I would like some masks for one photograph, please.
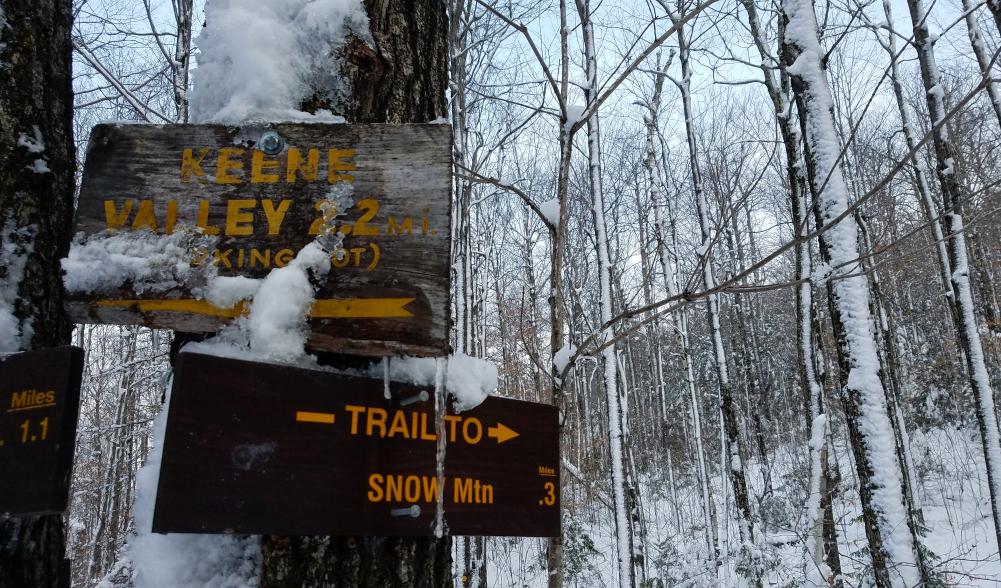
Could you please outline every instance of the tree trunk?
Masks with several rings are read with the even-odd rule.
[[[0,109],[0,252],[0,282],[12,289],[13,300],[0,293],[0,352],[14,352],[68,344],[72,326],[64,312],[60,261],[68,252],[72,225],[75,158],[72,131],[71,42],[72,5],[69,0],[0,0]],[[46,587],[69,586],[69,572],[61,514],[0,519],[0,588]]]
[[[174,98],[177,122],[187,123],[189,119],[189,101],[188,97],[193,16],[193,0],[181,0],[175,3],[176,40],[172,66]]]
[[[804,158],[809,186],[814,199],[814,214],[817,227],[827,227],[821,235],[820,248],[823,260],[838,272],[838,278],[828,283],[832,322],[838,343],[846,419],[859,477],[863,517],[872,560],[873,576],[877,586],[915,586],[926,582],[925,570],[919,566],[918,545],[904,504],[902,471],[893,448],[892,427],[887,412],[887,403],[878,363],[873,318],[869,310],[869,290],[867,280],[860,272],[857,226],[848,211],[848,188],[838,162],[840,148],[834,123],[833,104],[822,55],[813,3],[808,0],[785,0],[782,5],[786,36],[783,43],[782,60],[791,76],[804,142]]]
[[[629,515],[630,508],[629,499],[633,491],[627,480],[625,452],[626,438],[626,410],[624,396],[619,389],[617,374],[617,354],[615,344],[603,349],[601,356],[607,407],[609,459],[618,569],[618,586],[628,588],[636,585],[633,529]],[[595,110],[587,120],[589,186],[592,199],[591,203],[598,263],[600,320],[603,325],[612,319],[611,269],[602,182],[600,137],[598,115]],[[584,90],[589,107],[597,97],[597,60],[590,10],[587,0],[578,0],[577,5],[580,18],[584,44],[585,74],[591,85]],[[614,334],[609,328],[607,336]]]
[[[725,432],[726,439],[725,446],[730,456],[723,464],[733,488],[739,534],[742,544],[754,547],[759,539],[751,504],[743,456],[743,440],[740,434],[737,413],[733,400],[733,387],[730,379],[727,355],[723,342],[720,321],[720,295],[713,293],[706,298],[707,320],[712,339],[714,366],[717,377],[721,414],[721,427]],[[691,170],[692,189],[694,193],[699,223],[701,242],[700,246],[702,285],[708,292],[715,287],[715,273],[712,249],[713,236],[709,218],[708,204],[701,181],[690,90],[691,77],[688,42],[683,25],[675,21],[678,32],[679,58],[682,71],[681,79],[676,82],[681,92],[686,126],[687,141]],[[762,586],[762,574],[755,561],[752,581],[755,586]]]
[[[910,161],[919,203],[929,224],[937,255],[939,274],[942,281],[943,291],[947,307],[953,322],[958,327],[958,313],[955,294],[951,281],[952,270],[938,213],[938,208],[928,183],[926,172],[919,163],[917,153]],[[901,121],[906,146],[909,151],[914,149],[918,139],[915,135],[915,130],[911,123],[910,114],[906,106],[899,68],[896,43],[896,32],[890,30],[885,41],[880,41],[890,58],[890,79]],[[888,23],[894,22],[890,0],[882,0],[884,14]]]
[[[934,43],[927,26],[926,10],[921,0],[908,0],[920,70],[929,113],[933,125],[942,123],[939,129],[932,132],[937,175],[941,191],[949,258],[953,271],[951,277],[958,313],[958,338],[965,355],[969,382],[974,397],[986,468],[987,479],[995,527],[996,546],[1001,547],[1001,436],[999,432],[994,394],[988,373],[975,311],[963,216],[964,204],[969,197],[966,186],[961,182],[952,139],[944,120],[946,113],[941,75],[935,58]]]
[[[303,106],[309,110],[325,108],[343,116],[350,122],[379,122],[392,123],[427,122],[446,116],[445,94],[448,66],[447,42],[448,26],[444,0],[364,0],[375,49],[358,38],[350,37],[343,51],[341,72],[348,89],[345,95],[334,98],[315,96]],[[269,536],[262,538],[261,588],[316,586],[374,587],[393,586],[444,587],[452,584],[450,538],[368,537],[290,537]]]

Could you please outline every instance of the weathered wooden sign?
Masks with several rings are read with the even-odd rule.
[[[25,515],[62,512],[66,508],[73,456],[83,360],[83,351],[76,347],[55,348],[0,356],[0,514]]]
[[[101,124],[92,130],[82,181],[75,229],[92,236],[144,231],[165,237],[194,229],[212,244],[193,248],[185,262],[195,266],[213,265],[220,275],[259,278],[289,263],[301,248],[319,235],[329,235],[332,267],[311,309],[311,347],[367,355],[442,355],[448,352],[451,127],[439,124],[389,125],[365,124],[264,124],[257,126]],[[88,292],[70,292],[69,311],[74,321],[144,325],[188,332],[209,332],[246,310],[244,306],[219,308],[198,295],[197,278],[170,287],[123,284]]]
[[[445,414],[441,423],[436,422],[434,388],[392,383],[387,399],[383,380],[183,353],[179,357],[171,396],[153,526],[155,532],[418,536],[434,534],[438,502],[442,498],[444,533],[463,535],[556,536],[560,531],[558,417],[554,406],[491,397],[473,411]],[[439,478],[436,455],[439,433],[445,437],[444,468]]]

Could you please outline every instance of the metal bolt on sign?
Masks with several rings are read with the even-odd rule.
[[[419,394],[400,400],[399,405],[402,406],[407,406],[419,402],[424,402],[429,399],[429,395],[427,391],[421,391]]]
[[[284,147],[284,141],[278,133],[274,131],[266,131],[261,136],[258,143],[260,150],[269,155],[276,155],[281,152]]]
[[[395,517],[407,517],[416,518],[420,516],[421,512],[420,506],[415,504],[405,508],[400,508],[392,509],[390,514]]]

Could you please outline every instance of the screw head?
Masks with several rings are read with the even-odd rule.
[[[258,142],[258,146],[260,150],[269,155],[275,155],[281,152],[284,147],[284,140],[274,131],[266,131],[261,136]]]

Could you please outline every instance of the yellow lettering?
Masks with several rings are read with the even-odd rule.
[[[357,168],[355,161],[344,161],[344,159],[353,158],[356,154],[356,150],[352,149],[346,150],[330,149],[328,152],[328,174],[327,181],[331,184],[341,181],[354,182],[354,176],[341,172],[355,171]]]
[[[366,212],[355,222],[353,231],[356,236],[372,236],[380,234],[380,228],[376,226],[369,226],[369,222],[375,217],[380,207],[379,201],[373,199],[363,199],[358,201],[356,206]]]
[[[295,182],[297,173],[301,174],[304,180],[314,182],[317,180],[319,167],[319,149],[309,149],[307,157],[308,161],[304,164],[300,150],[297,148],[289,148],[287,156],[286,183],[291,183]]]
[[[265,159],[266,155],[263,151],[257,150],[252,151],[251,170],[251,183],[277,183],[280,177],[276,174],[265,173],[265,170],[276,169],[279,167],[279,161],[271,159]]]
[[[274,256],[274,265],[277,267],[284,267],[294,258],[294,252],[290,249],[286,248],[278,251]]]
[[[201,166],[204,159],[209,152],[209,148],[200,148],[198,156],[194,157],[192,148],[184,148],[182,155],[181,169],[180,172],[182,182],[190,182],[192,177],[204,178],[205,174]]]
[[[412,503],[416,502],[419,500],[421,492],[421,486],[420,479],[414,475],[407,475],[404,486],[404,493],[406,501]]]
[[[176,224],[178,207],[178,202],[175,200],[167,200],[167,211],[165,227],[165,234],[172,234]]]
[[[234,199],[227,202],[227,208],[225,234],[236,236],[247,236],[253,234],[253,222],[254,216],[252,212],[244,212],[245,209],[256,207],[256,201],[251,199]]]
[[[333,266],[337,268],[341,268],[346,267],[350,260],[349,256],[344,249],[337,249],[332,253],[331,258],[331,262]]]
[[[271,249],[265,249],[263,255],[257,248],[251,248],[249,267],[255,267],[259,262],[261,266],[265,268],[270,267],[270,259]]]
[[[353,248],[349,250],[354,254],[354,266],[359,268],[361,261],[361,254],[367,250],[364,248]]]
[[[435,477],[424,476],[423,479],[423,484],[424,498],[425,502],[429,502],[436,503],[438,499],[438,479]]]
[[[462,430],[464,439],[468,444],[473,445],[478,443],[482,437],[482,426],[479,420],[474,417],[467,417],[463,422],[463,426]],[[475,428],[475,435],[470,433],[470,428]],[[475,425],[475,427],[471,427],[471,425]]]
[[[308,232],[309,235],[318,235],[322,231],[326,234],[332,232],[332,225],[337,215],[336,204],[333,200],[321,200],[314,202],[313,208],[321,215],[312,223]]]
[[[133,230],[147,229],[153,232],[157,231],[157,224],[153,207],[153,200],[141,200],[134,220],[132,226]]]
[[[555,484],[552,482],[546,482],[544,485],[544,489],[546,490],[546,494],[543,499],[543,504],[547,506],[552,506],[556,501],[555,488]]]
[[[133,207],[133,199],[127,199],[123,202],[122,209],[119,213],[113,200],[104,200],[104,208],[106,220],[106,224],[109,229],[119,229],[123,227]]]
[[[434,432],[429,432],[428,427],[428,421],[429,421],[427,413],[421,413],[421,434],[420,436],[421,440],[433,441],[437,441],[437,436]]]
[[[45,393],[45,402],[48,403],[54,403],[55,401],[55,395],[54,391],[49,391]]]
[[[409,439],[411,438],[407,427],[406,418],[406,414],[402,411],[394,411],[393,419],[387,436],[392,437],[399,433],[405,438]]]
[[[369,243],[369,246],[373,252],[372,260],[368,266],[366,267],[366,271],[370,271],[376,268],[378,265],[381,255],[379,246],[374,243]]]
[[[367,494],[368,500],[371,502],[379,502],[383,500],[383,491],[381,485],[384,479],[381,474],[376,473],[370,475],[368,479],[370,489]]]
[[[366,407],[362,406],[352,405],[345,405],[345,409],[351,414],[351,434],[356,436],[358,427],[358,415],[366,411]]]
[[[386,437],[386,428],[387,412],[383,409],[374,407],[370,407],[368,410],[368,416],[366,426],[366,435],[371,436],[373,435],[373,430],[378,426],[380,433],[380,437]]]
[[[472,480],[469,478],[457,478],[454,480],[453,493],[453,502],[458,503],[468,503],[473,501],[473,495]]]
[[[242,170],[243,166],[242,160],[233,160],[232,157],[236,156],[240,156],[244,153],[244,149],[240,148],[221,148],[218,153],[215,182],[221,184],[236,184],[241,182],[241,179],[237,176],[230,175],[230,170],[236,171]]]
[[[213,262],[216,266],[223,264],[228,268],[232,268],[232,264],[228,257],[232,253],[232,249],[228,249],[224,251],[217,249],[213,251]]]
[[[412,235],[413,231],[413,221],[412,217],[404,217],[402,223],[398,224],[395,217],[390,215],[388,219],[387,233],[391,235],[402,235],[405,231],[407,235]]]
[[[201,228],[206,235],[219,235],[219,228],[214,226],[209,226],[208,223],[209,208],[210,202],[207,200],[201,200],[199,203],[199,207],[197,219],[197,227]]]
[[[283,221],[293,200],[285,199],[281,200],[277,208],[274,207],[274,203],[270,200],[265,199],[261,201],[262,207],[264,211],[268,225],[268,235],[277,235]]]
[[[398,502],[402,501],[402,476],[398,475],[391,475],[386,477],[386,487],[385,491],[386,497],[386,501],[391,502]]]
[[[28,405],[29,401],[28,394],[29,391],[24,391],[17,393],[12,393],[10,408],[20,408]]]
[[[461,417],[453,415],[446,415],[444,418],[445,421],[450,424],[450,432],[448,436],[448,441],[453,443],[456,439],[456,434],[457,424],[461,421]]]

